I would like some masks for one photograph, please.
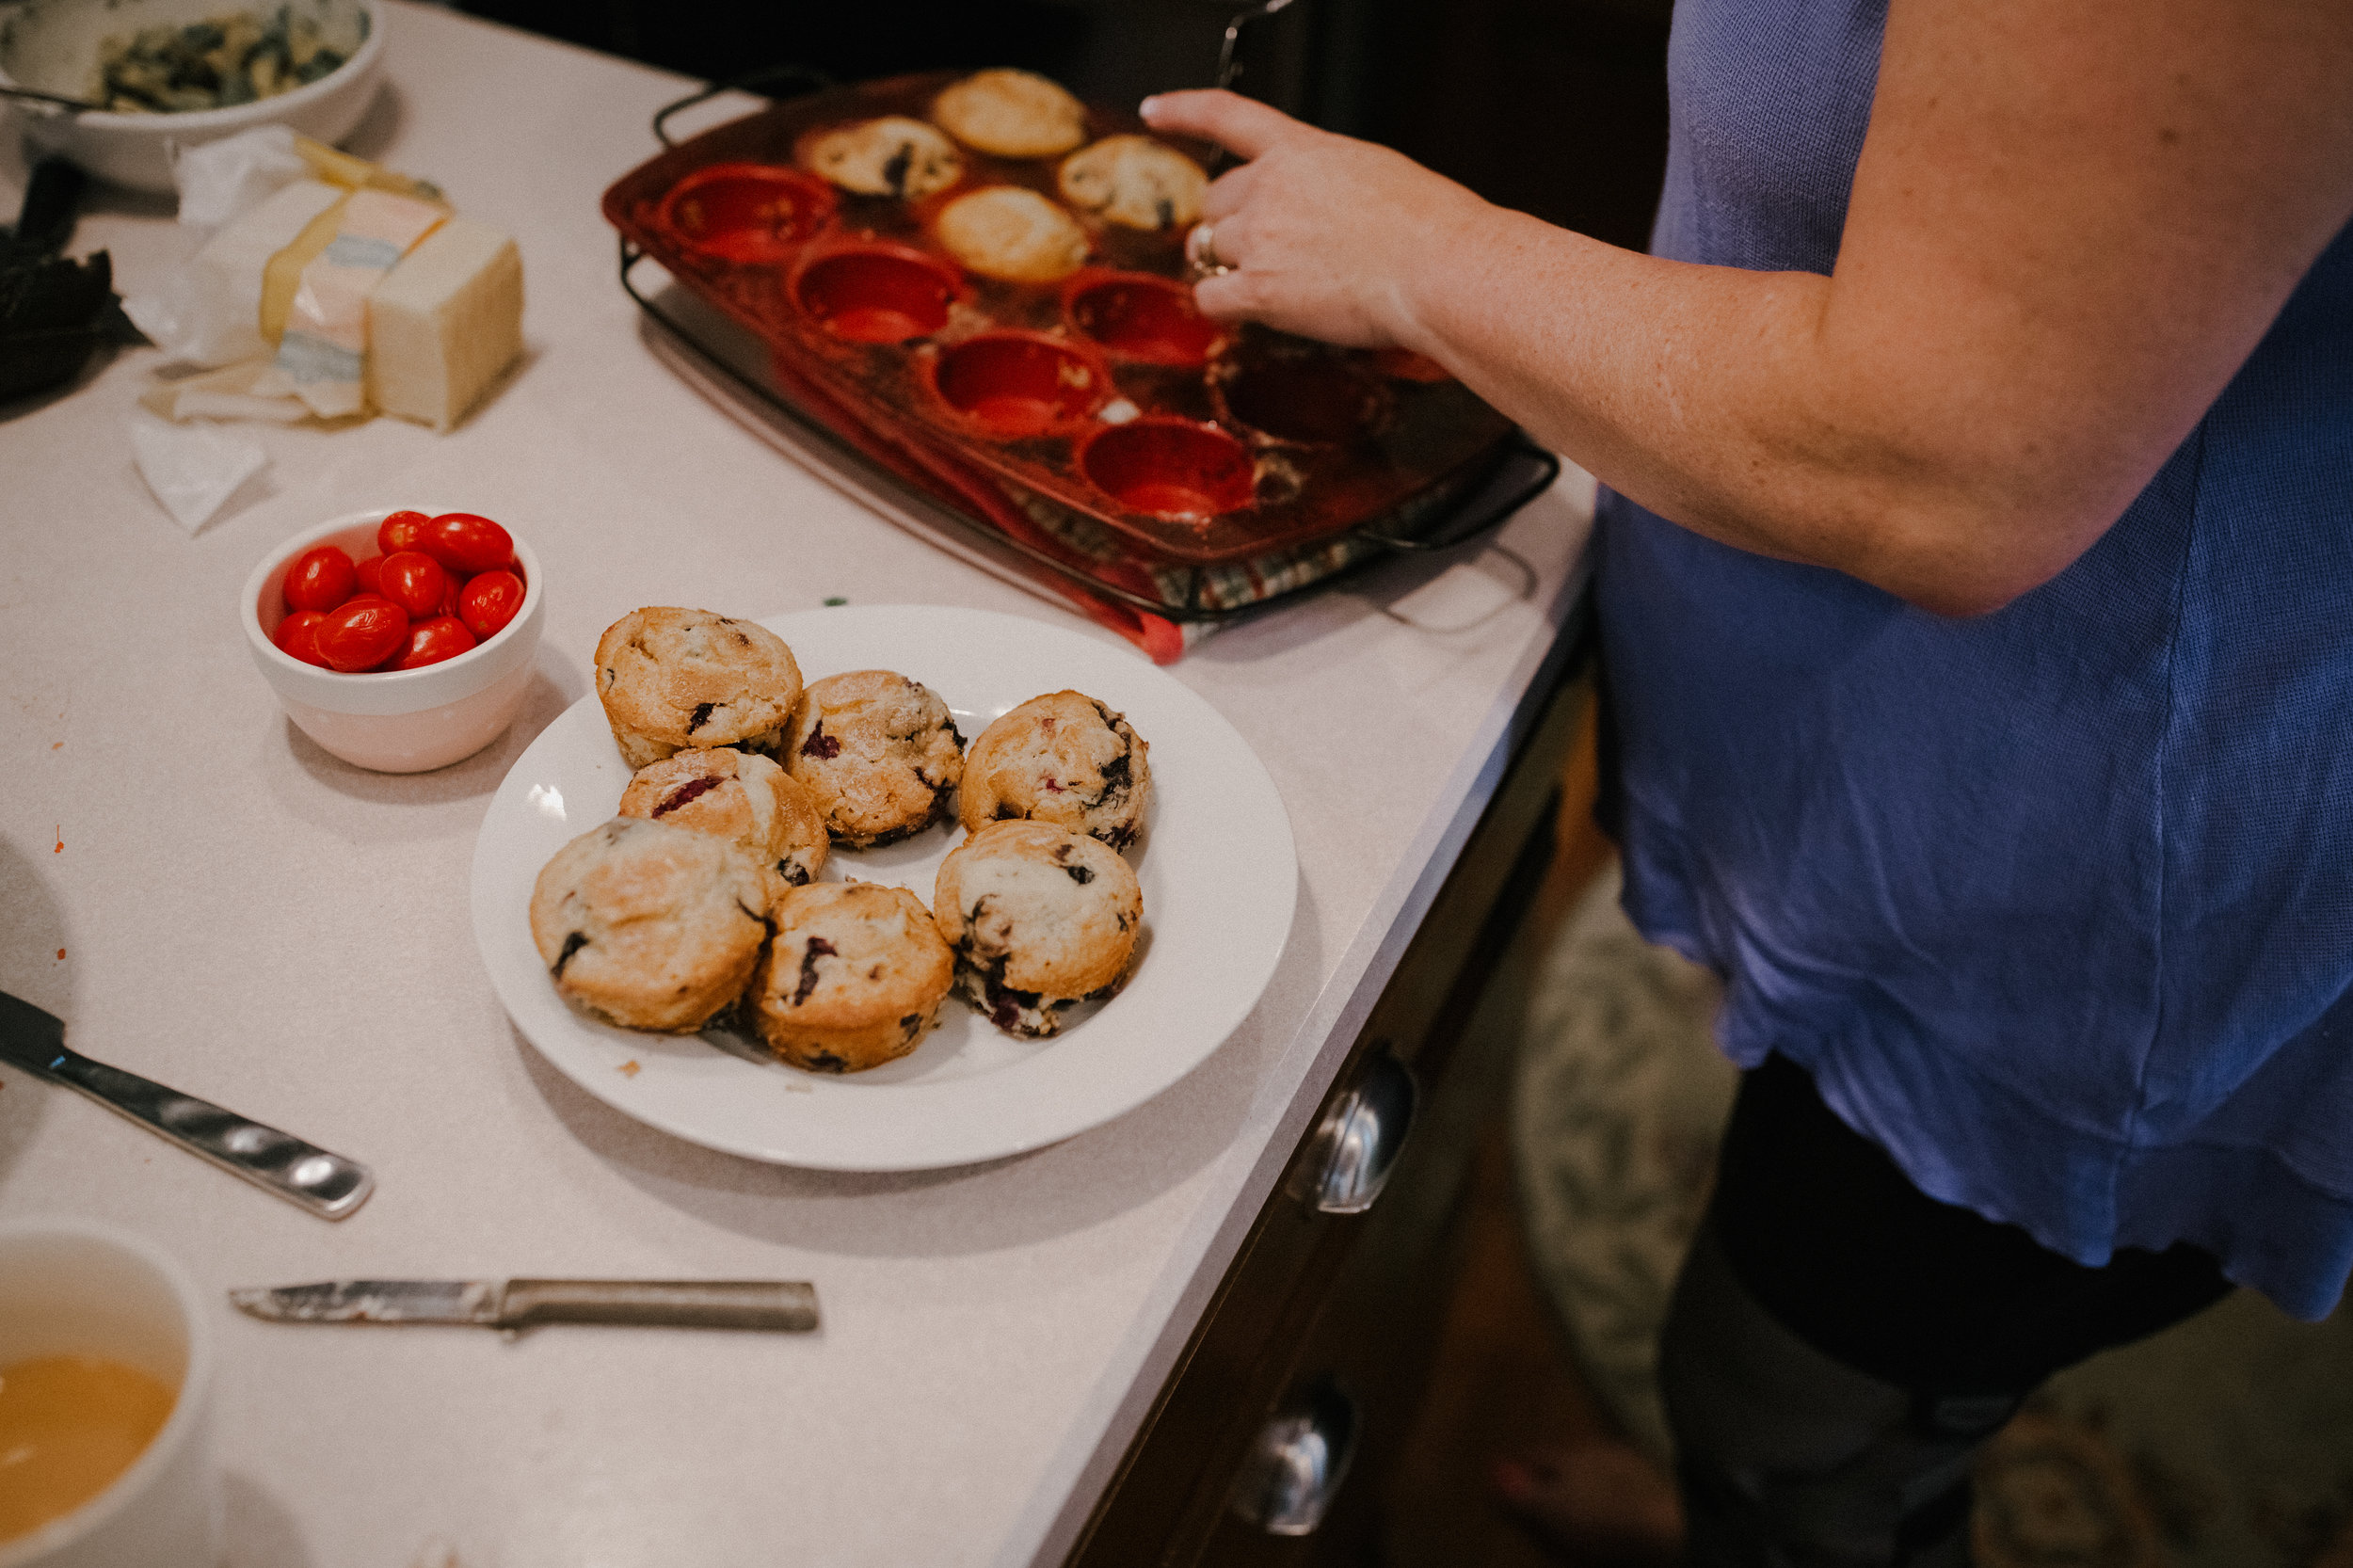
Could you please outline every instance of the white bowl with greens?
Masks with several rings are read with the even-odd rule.
[[[282,123],[321,142],[335,143],[354,130],[373,100],[383,47],[383,17],[372,0],[24,0],[0,7],[0,84],[104,104],[104,108],[81,109],[8,99],[35,149],[61,153],[95,175],[133,188],[169,194],[171,152],[267,123]]]

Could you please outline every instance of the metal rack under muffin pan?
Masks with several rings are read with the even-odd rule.
[[[1241,561],[1346,534],[1391,515],[1424,510],[1431,496],[1493,462],[1514,427],[1459,384],[1409,357],[1338,350],[1256,328],[1224,329],[1192,312],[1179,225],[1151,232],[1087,222],[1093,254],[1080,271],[1057,284],[1012,284],[966,273],[935,239],[929,221],[944,202],[986,184],[1018,184],[1053,196],[1058,159],[1001,160],[962,149],[966,173],[955,185],[917,202],[839,191],[797,166],[796,147],[824,128],[894,113],[919,119],[952,73],[933,73],[839,88],[778,104],[681,142],[619,179],[604,195],[603,212],[627,241],[773,347],[777,364],[891,441],[936,447],[1102,523],[1149,557],[1191,566]],[[1089,137],[1140,131],[1134,119],[1090,107]]]

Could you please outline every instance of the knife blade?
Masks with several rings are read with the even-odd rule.
[[[229,1298],[241,1311],[270,1321],[320,1323],[450,1324],[517,1329],[558,1322],[814,1332],[821,1326],[815,1290],[808,1282],[725,1280],[676,1281],[513,1278],[506,1280],[340,1280],[282,1287],[232,1289]]]
[[[374,1189],[373,1174],[361,1164],[198,1098],[77,1053],[65,1045],[66,1024],[43,1009],[0,991],[0,1059],[49,1081],[69,1087],[184,1147],[219,1167],[325,1218],[337,1221],[359,1209]]]

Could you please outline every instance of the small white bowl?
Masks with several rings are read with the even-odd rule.
[[[317,545],[335,544],[358,560],[376,552],[376,527],[394,508],[380,508],[341,516],[288,540],[258,567],[247,582],[239,609],[253,660],[295,725],[330,754],[361,768],[387,773],[417,773],[450,765],[485,747],[507,728],[521,706],[533,675],[544,613],[544,582],[539,561],[522,537],[514,536],[514,553],[525,575],[526,599],[511,622],[489,639],[456,658],[412,670],[347,674],[306,664],[279,649],[271,639],[288,612],[282,595],[285,573],[296,557]]]
[[[316,18],[329,37],[364,18],[366,37],[344,64],[319,80],[267,99],[219,109],[152,114],[74,110],[20,100],[9,101],[36,149],[59,152],[90,173],[134,189],[172,194],[171,150],[207,142],[263,124],[282,122],[320,142],[336,143],[355,130],[373,100],[384,47],[384,15],[374,0],[24,0],[0,12],[0,83],[72,97],[85,97],[103,40],[150,26],[177,26],[243,8],[265,14],[287,3]]]
[[[209,1435],[216,1352],[211,1320],[217,1299],[201,1293],[177,1260],[136,1235],[80,1219],[61,1217],[17,1219],[0,1225],[0,1365],[52,1355],[93,1356],[127,1364],[175,1388],[174,1405],[160,1432],[110,1485],[74,1510],[0,1544],[0,1568],[168,1568],[216,1560],[219,1498]]]

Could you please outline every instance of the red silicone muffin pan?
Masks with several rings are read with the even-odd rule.
[[[840,88],[784,102],[692,138],[629,172],[604,194],[603,212],[627,239],[773,347],[778,371],[899,448],[927,449],[1053,499],[1128,537],[1143,555],[1188,565],[1243,561],[1337,535],[1410,509],[1416,498],[1485,462],[1513,433],[1509,423],[1434,365],[1408,354],[1348,352],[1262,329],[1227,329],[1195,312],[1182,251],[1184,226],[1144,232],[1077,212],[1091,247],[1085,266],[1052,283],[1013,283],[968,273],[935,237],[932,220],[955,197],[992,184],[1028,186],[1056,200],[1056,158],[1012,161],[960,148],[965,172],[954,186],[916,200],[836,189],[797,164],[794,151],[818,132],[887,114],[920,119],[953,73],[930,73]],[[1090,108],[1089,138],[1143,130],[1133,117]]]

